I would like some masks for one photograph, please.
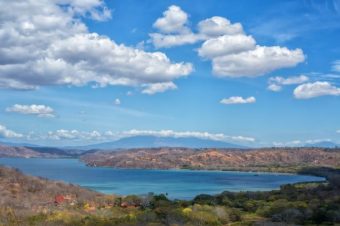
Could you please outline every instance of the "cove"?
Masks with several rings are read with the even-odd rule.
[[[27,174],[75,184],[94,190],[108,194],[128,195],[129,194],[143,195],[152,192],[156,194],[167,193],[169,198],[174,199],[191,199],[200,194],[217,194],[226,191],[265,191],[277,189],[282,185],[300,182],[320,181],[324,181],[324,178],[314,176],[276,173],[259,173],[232,171],[208,171],[186,170],[159,170],[137,169],[121,169],[98,167],[88,167],[77,159],[66,159],[18,158],[0,158],[0,165],[8,166],[17,168]]]

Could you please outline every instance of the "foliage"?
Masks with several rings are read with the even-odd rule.
[[[284,225],[288,224],[295,225],[333,225],[340,224],[340,203],[339,170],[321,168],[315,169],[304,169],[303,173],[327,177],[328,182],[301,183],[282,186],[280,190],[264,192],[226,192],[216,195],[199,195],[190,201],[180,200],[169,200],[165,194],[155,195],[151,193],[145,196],[139,196],[131,195],[123,197],[83,195],[79,194],[81,201],[75,205],[49,206],[47,210],[25,211],[19,208],[0,206],[0,225],[21,226],[41,225],[52,226],[64,226],[97,225],[101,226],[122,225],[208,225],[216,226],[221,225]],[[28,194],[36,193],[36,189],[44,189],[44,186],[32,186],[27,186]],[[19,180],[13,181],[22,183],[23,177]]]

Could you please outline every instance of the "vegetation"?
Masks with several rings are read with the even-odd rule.
[[[34,177],[26,176],[16,170],[1,167],[0,172],[1,197],[0,202],[0,225],[9,226],[26,226],[34,225],[55,226],[100,225],[104,226],[115,225],[222,225],[276,225],[288,224],[309,225],[333,225],[340,224],[340,170],[327,168],[308,168],[301,172],[326,177],[329,181],[320,183],[301,183],[282,186],[280,190],[265,192],[224,192],[218,195],[200,195],[190,201],[176,200],[170,200],[164,195],[157,195],[151,194],[141,197],[132,195],[124,197],[109,196],[86,190],[75,186]],[[59,194],[64,194],[64,199],[57,199]]]
[[[99,151],[85,154],[80,157],[88,166],[104,166],[120,168],[135,168],[164,169],[175,168],[179,169],[229,170],[252,171],[281,172],[295,172],[303,168],[310,167],[315,167],[326,166],[335,168],[340,166],[340,149],[336,148],[332,149],[308,147],[302,148],[270,148],[248,149],[204,149],[174,148],[165,147],[161,148],[143,148],[120,151]]]

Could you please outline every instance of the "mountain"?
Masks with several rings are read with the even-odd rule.
[[[191,137],[183,138],[166,137],[148,136],[132,136],[134,137],[123,138],[119,140],[112,142],[108,142],[90,145],[78,147],[72,147],[74,148],[86,150],[97,149],[119,149],[140,148],[144,148],[167,147],[175,147],[198,148],[247,148],[244,146],[220,141],[216,141]]]
[[[340,147],[340,145],[332,142],[326,141],[322,141],[324,142],[320,142],[306,145],[306,147],[313,147],[328,148],[333,148]]]
[[[0,145],[6,146],[17,147],[40,147],[39,145],[28,143],[16,143],[8,142],[0,140]]]

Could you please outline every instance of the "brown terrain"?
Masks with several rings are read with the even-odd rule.
[[[90,166],[106,166],[120,168],[137,168],[160,169],[168,169],[172,168],[179,169],[183,168],[196,169],[236,170],[254,170],[277,171],[296,171],[296,168],[319,166],[340,167],[340,149],[306,148],[276,148],[254,149],[245,150],[229,149],[199,149],[177,148],[154,148],[152,149],[135,149],[116,152],[100,151],[82,156],[81,159]]]
[[[26,158],[41,157],[53,157],[53,155],[46,153],[47,154],[40,153],[29,148],[25,147],[14,147],[10,146],[0,145],[0,157],[22,157]]]
[[[65,183],[56,181],[51,181],[46,179],[25,175],[15,169],[0,166],[0,211],[2,207],[11,208],[17,210],[21,213],[24,214],[32,212],[46,212],[61,207],[79,205],[83,203],[100,203],[97,201],[105,197],[103,194],[88,190],[75,185]]]
[[[14,157],[23,158],[51,158],[70,157],[74,157],[78,155],[74,153],[72,153],[72,150],[65,150],[56,148],[40,147],[33,147],[15,146],[11,146],[5,145],[0,143],[0,158],[7,157],[11,157],[16,158]]]

